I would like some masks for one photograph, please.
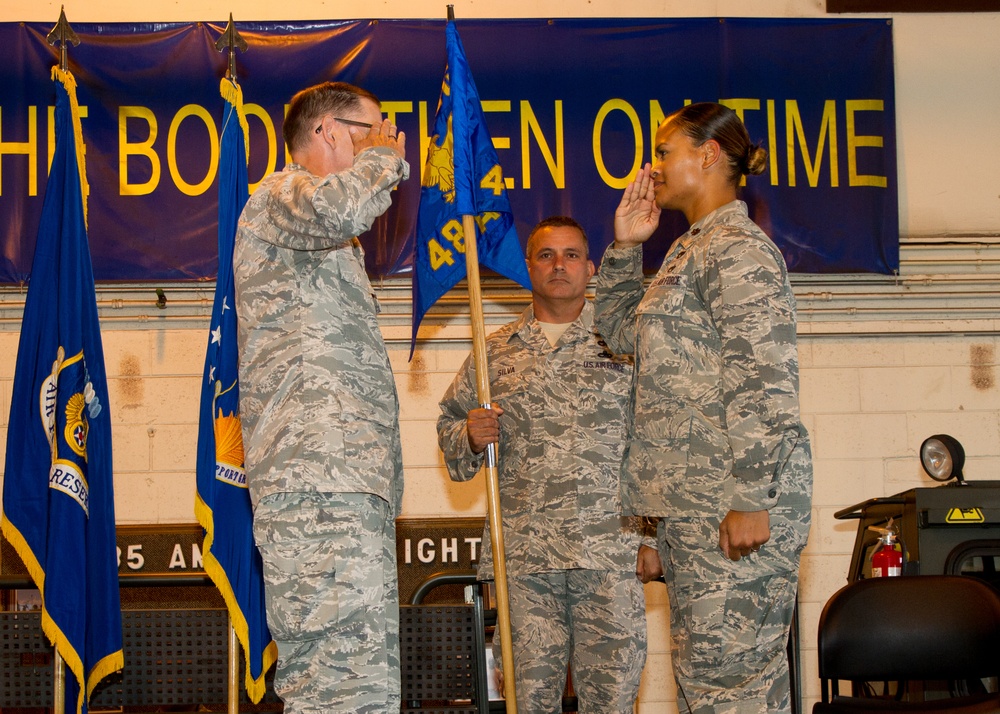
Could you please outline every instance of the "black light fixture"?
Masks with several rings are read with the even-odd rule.
[[[925,439],[920,448],[920,456],[922,465],[927,474],[933,479],[940,482],[944,482],[954,478],[958,484],[964,484],[963,470],[965,459],[964,449],[957,439],[949,435],[939,434]]]

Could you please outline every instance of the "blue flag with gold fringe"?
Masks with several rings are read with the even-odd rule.
[[[86,175],[76,85],[73,75],[56,67],[55,148],[43,203],[19,343],[11,403],[4,478],[2,531],[24,562],[42,597],[42,629],[57,649],[71,675],[66,677],[66,712],[86,712],[90,694],[101,679],[123,667],[122,634],[115,531],[111,426],[103,351],[85,217]]]
[[[477,230],[477,252],[482,265],[530,289],[530,281],[514,223],[501,166],[487,128],[479,97],[455,23],[449,20],[446,31],[448,61],[423,176],[418,216],[412,282],[413,309],[411,358],[420,322],[430,306],[466,276],[465,245],[462,216],[474,216]]]
[[[248,198],[246,123],[239,84],[224,78],[220,86],[225,105],[220,144],[218,230],[219,265],[203,379],[198,437],[196,516],[206,532],[203,550],[204,567],[225,600],[233,625],[246,657],[245,679],[248,696],[256,704],[265,694],[265,674],[277,658],[277,649],[266,624],[262,564],[253,538],[251,501],[247,488],[239,407],[237,328],[232,260],[238,218]]]

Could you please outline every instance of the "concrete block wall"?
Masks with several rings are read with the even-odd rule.
[[[801,407],[813,439],[815,474],[812,532],[802,563],[800,593],[800,624],[804,712],[819,698],[816,664],[816,627],[824,602],[846,582],[857,521],[836,521],[834,512],[873,497],[887,496],[915,487],[937,486],[921,469],[918,450],[925,437],[941,433],[951,434],[964,445],[967,456],[965,473],[968,480],[997,479],[1000,450],[1000,393],[997,386],[997,337],[990,335],[945,334],[895,337],[890,335],[825,338],[800,337]]]
[[[917,451],[924,438],[935,433],[950,433],[964,444],[967,454],[966,474],[969,480],[995,478],[1000,454],[1000,418],[997,379],[997,337],[983,334],[873,335],[812,335],[807,323],[800,336],[801,406],[813,441],[815,468],[813,527],[802,565],[800,617],[803,710],[808,711],[819,694],[816,666],[816,627],[823,604],[846,581],[856,522],[834,520],[835,511],[872,497],[890,495],[912,487],[936,485],[921,471]],[[181,329],[110,329],[103,332],[113,425],[117,520],[121,524],[193,523],[199,387],[207,335],[206,326]],[[437,401],[468,354],[468,341],[424,343],[408,362],[408,343],[391,341],[389,349],[401,402],[401,423],[407,484],[403,516],[480,516],[485,510],[483,477],[459,485],[448,481],[436,444]],[[665,714],[676,711],[676,695],[669,667],[668,610],[663,584],[646,586],[649,651],[637,711],[641,714]],[[0,335],[0,391],[1,449],[4,445],[18,333],[3,331]]]

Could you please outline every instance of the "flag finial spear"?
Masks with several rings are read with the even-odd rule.
[[[248,44],[238,32],[234,23],[232,13],[230,13],[229,21],[223,33],[216,42],[215,46],[218,51],[223,52],[228,48],[229,52],[229,59],[227,73],[227,78],[236,81],[235,61],[236,57],[236,49],[245,52],[248,50]]]
[[[447,20],[452,23],[455,19],[454,8],[454,4],[447,4]]]
[[[51,46],[59,45],[59,55],[60,53],[59,66],[62,71],[68,71],[67,44],[71,43],[75,46],[80,44],[80,40],[68,22],[65,13],[64,6],[61,6],[61,11],[59,19],[57,23],[46,37],[47,43]]]

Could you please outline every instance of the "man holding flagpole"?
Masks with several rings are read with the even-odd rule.
[[[377,319],[378,305],[366,274],[358,237],[390,206],[391,190],[409,176],[404,135],[382,117],[378,99],[368,91],[343,82],[327,82],[302,90],[291,99],[282,132],[293,161],[283,170],[267,176],[250,198],[240,218],[233,261],[240,343],[240,401],[248,485],[254,509],[254,536],[263,560],[268,623],[279,650],[274,689],[285,701],[285,714],[380,713],[400,710],[398,610],[394,524],[402,499],[402,463],[395,384]]]
[[[519,318],[492,334],[486,342],[493,402],[489,410],[477,406],[473,360],[468,359],[442,400],[438,425],[439,441],[451,479],[465,482],[479,473],[487,444],[500,442],[500,478],[517,695],[521,714],[548,714],[559,711],[569,665],[582,714],[632,714],[646,654],[645,604],[642,583],[661,575],[653,536],[644,535],[639,518],[623,516],[619,491],[632,372],[632,357],[612,354],[593,327],[594,310],[584,294],[594,272],[583,227],[569,217],[555,216],[542,221],[529,236],[526,262],[532,285],[532,303]],[[480,579],[493,578],[491,541],[488,523],[478,570]]]

